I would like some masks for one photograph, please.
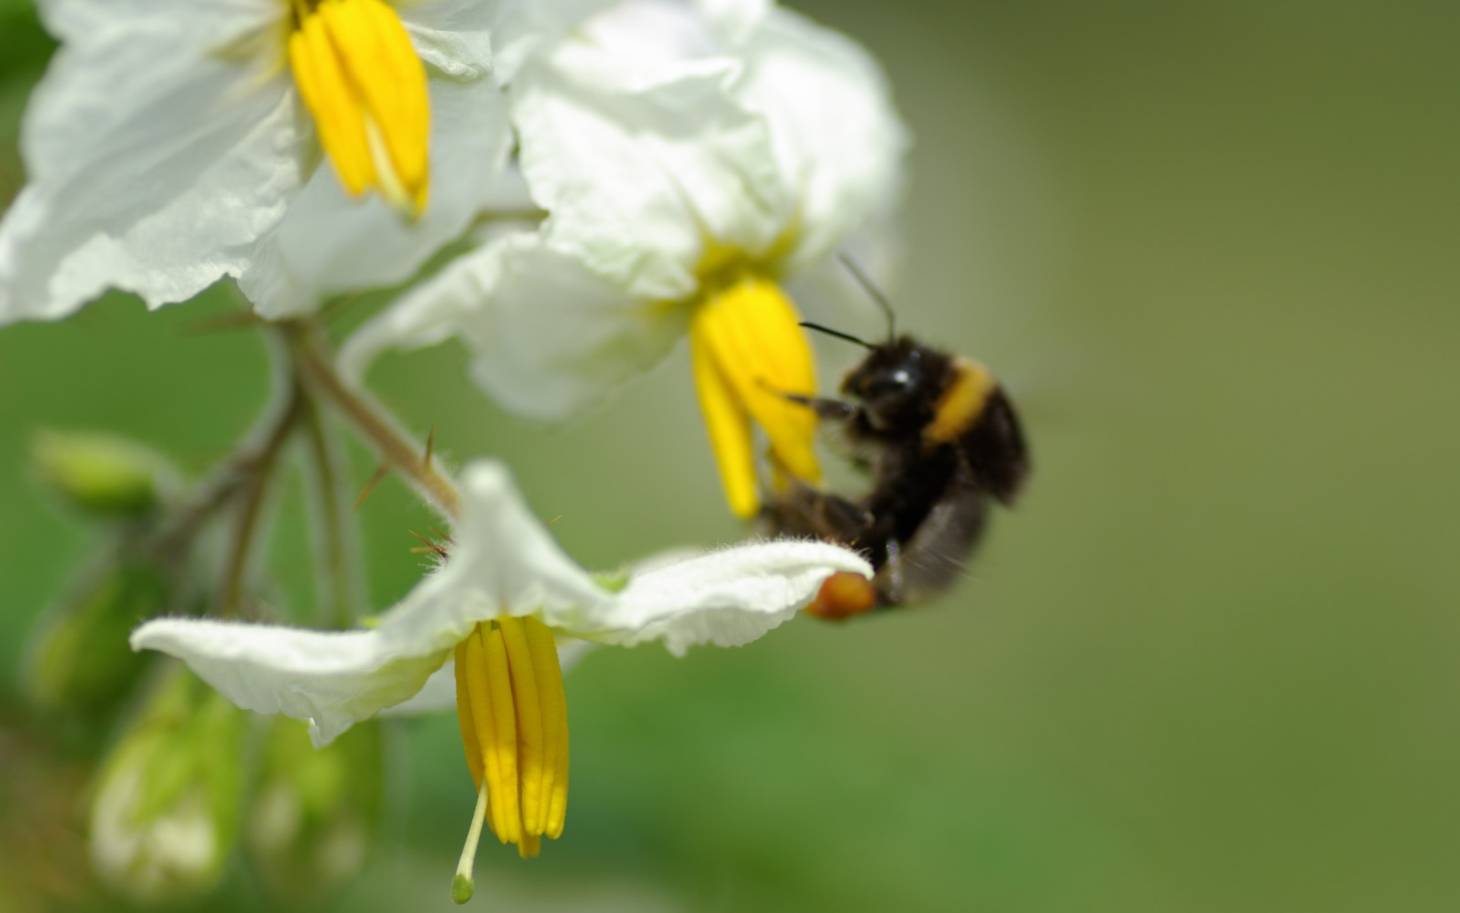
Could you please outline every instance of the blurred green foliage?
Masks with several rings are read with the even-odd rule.
[[[1451,4],[1216,4],[811,0],[799,6],[865,41],[884,61],[917,139],[903,238],[908,256],[895,293],[906,328],[994,365],[1027,413],[1037,464],[1027,501],[1000,522],[965,585],[941,604],[842,628],[800,621],[743,651],[701,651],[680,662],[651,649],[600,652],[569,676],[575,779],[567,835],[531,865],[489,846],[477,873],[481,908],[531,910],[1449,911],[1460,905],[1459,583],[1452,554],[1460,535],[1455,236],[1460,213],[1457,21]],[[216,293],[200,303],[147,316],[133,300],[105,300],[69,322],[0,331],[0,716],[44,731],[19,698],[17,672],[24,636],[91,546],[90,535],[51,508],[23,469],[30,434],[41,427],[99,427],[150,440],[194,472],[225,453],[261,403],[266,380],[261,345],[247,333],[188,333],[228,301]],[[454,457],[503,456],[570,551],[592,566],[611,567],[659,547],[725,541],[741,531],[724,512],[681,355],[602,409],[557,428],[506,417],[467,386],[461,352],[451,348],[388,360],[372,378],[384,398]],[[375,865],[337,900],[339,910],[442,909],[473,799],[453,720],[393,725],[386,827]],[[433,521],[393,481],[364,507],[369,578],[376,606],[402,594],[422,570],[409,533]],[[50,47],[24,5],[0,4],[0,180],[18,180],[15,124]],[[275,553],[284,607],[308,621],[308,528],[296,496],[280,507]],[[263,889],[238,866],[212,910],[258,908]],[[0,787],[1,842],[27,812]],[[0,753],[40,751],[19,736],[0,741]],[[830,373],[851,354],[827,346]]]

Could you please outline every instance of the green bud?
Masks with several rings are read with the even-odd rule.
[[[314,749],[304,722],[278,717],[270,725],[248,816],[246,838],[251,857],[271,889],[298,901],[317,901],[361,871],[379,825],[383,802],[383,728],[375,721],[358,724],[326,747]]]
[[[40,479],[69,503],[92,515],[116,518],[136,518],[152,512],[176,483],[176,472],[165,458],[143,445],[121,437],[100,433],[50,430],[37,433],[32,444],[32,462]]]
[[[167,669],[147,698],[140,715],[102,765],[90,810],[90,851],[97,874],[110,887],[137,903],[156,903],[196,897],[217,884],[236,835],[242,787],[245,715],[179,665]]]
[[[32,640],[26,683],[32,699],[44,709],[72,711],[89,718],[113,711],[129,694],[151,657],[131,650],[127,640],[130,632],[140,621],[167,610],[172,593],[168,577],[156,566],[140,561],[120,560],[104,565],[86,577],[70,598],[51,612]]]

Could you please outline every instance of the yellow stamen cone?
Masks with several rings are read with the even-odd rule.
[[[697,391],[730,507],[738,516],[752,516],[759,506],[755,460],[750,437],[750,421],[760,426],[768,437],[776,466],[793,477],[815,483],[821,478],[814,447],[816,418],[811,410],[787,401],[782,394],[815,395],[815,369],[811,349],[792,303],[773,281],[746,275],[707,298],[697,309],[691,327],[691,347]]]
[[[426,206],[429,183],[429,102],[425,70],[398,15],[384,0],[324,0],[305,14],[289,41],[290,66],[301,95],[317,126],[320,142],[347,191],[355,197],[373,189],[395,206],[416,217]]]
[[[540,620],[530,618],[502,618],[477,625],[455,650],[458,715],[468,766],[481,794],[477,815],[484,816],[501,842],[515,844],[524,859],[539,855],[542,836],[556,838],[562,833],[567,799],[568,734],[565,692],[553,634]],[[461,892],[470,892],[469,854],[464,851],[457,878]]]

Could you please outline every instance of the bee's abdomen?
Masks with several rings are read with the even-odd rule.
[[[1017,495],[1029,473],[1030,465],[1028,449],[1018,417],[1011,402],[1000,386],[995,386],[988,396],[978,417],[960,439],[959,444],[981,487],[1003,503],[1011,503]]]

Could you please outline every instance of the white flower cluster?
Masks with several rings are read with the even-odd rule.
[[[885,222],[898,194],[906,137],[877,64],[855,42],[763,0],[39,0],[43,19],[61,45],[25,116],[22,151],[30,179],[0,223],[0,323],[65,317],[110,288],[136,293],[151,308],[185,300],[229,277],[265,321],[306,320],[334,295],[404,284],[405,291],[345,345],[345,371],[358,376],[376,352],[461,338],[473,351],[472,379],[509,409],[559,418],[656,363],[687,335],[697,392],[731,509],[746,517],[757,511],[762,486],[751,438],[763,430],[780,475],[815,481],[814,416],[782,395],[816,393],[814,370],[792,291],[802,278],[815,278],[856,235]],[[872,573],[857,554],[819,542],[769,541],[657,563],[608,588],[568,560],[525,507],[502,466],[480,461],[466,470],[448,559],[371,630],[314,632],[222,621],[157,619],[136,630],[132,644],[173,654],[242,708],[306,719],[320,744],[385,708],[409,702],[457,704],[480,799],[471,847],[491,793],[490,826],[529,855],[550,826],[556,718],[551,639],[621,644],[660,640],[676,653],[695,643],[743,644],[794,614],[831,573]],[[418,273],[449,244],[458,254],[430,276]],[[500,729],[503,711],[539,741]]]

